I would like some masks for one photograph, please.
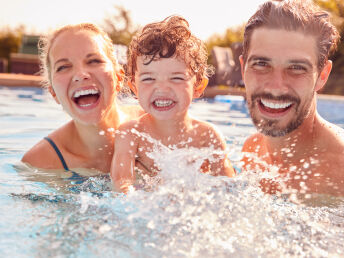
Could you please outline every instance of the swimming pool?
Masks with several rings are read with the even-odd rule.
[[[214,177],[198,173],[188,166],[176,166],[178,160],[182,163],[183,153],[174,153],[164,158],[169,165],[170,171],[162,173],[164,181],[153,191],[138,190],[126,196],[111,192],[109,177],[93,176],[81,184],[68,180],[60,173],[48,173],[25,167],[19,161],[24,152],[44,136],[67,121],[68,117],[47,93],[37,88],[12,88],[0,87],[0,224],[0,256],[17,257],[222,257],[275,257],[286,256],[311,257],[344,256],[343,244],[344,238],[344,199],[325,196],[319,196],[316,204],[309,201],[310,205],[297,204],[286,199],[262,194],[257,184],[257,175],[241,175],[233,179]],[[240,150],[245,138],[255,131],[245,107],[241,101],[229,103],[222,99],[198,101],[191,106],[190,111],[196,117],[214,123],[225,136],[229,144],[229,154],[235,165],[239,166]],[[327,119],[344,128],[344,101],[321,99],[318,104],[320,113]]]

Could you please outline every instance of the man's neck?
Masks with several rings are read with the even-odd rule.
[[[319,122],[318,115],[315,111],[306,118],[299,128],[288,134],[282,137],[272,137],[264,136],[265,143],[272,163],[282,163],[291,164],[299,161],[308,156],[308,158],[311,154],[316,152],[317,146],[317,138],[316,136],[318,127],[317,125]]]

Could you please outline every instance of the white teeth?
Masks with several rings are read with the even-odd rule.
[[[275,103],[269,102],[265,100],[261,99],[261,103],[265,106],[269,108],[276,109],[286,108],[290,106],[291,104],[292,106],[292,102],[279,103]]]
[[[155,106],[160,107],[164,107],[169,106],[174,103],[173,102],[172,100],[155,100],[154,103]]]
[[[81,107],[87,107],[93,104],[80,104]]]
[[[96,89],[89,89],[87,90],[80,90],[75,92],[73,96],[75,98],[77,98],[81,96],[93,94],[94,96],[94,94],[98,94],[100,92]]]

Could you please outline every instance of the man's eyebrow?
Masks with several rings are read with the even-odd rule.
[[[258,61],[256,60],[265,61],[271,61],[271,59],[263,56],[261,56],[253,55],[249,57],[248,62],[253,61]]]

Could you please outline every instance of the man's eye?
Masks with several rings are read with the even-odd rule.
[[[293,65],[288,68],[291,70],[296,71],[303,72],[307,71],[307,68],[303,66],[299,65]]]
[[[257,61],[253,63],[252,66],[255,67],[267,67],[268,65],[268,63],[264,61]]]

